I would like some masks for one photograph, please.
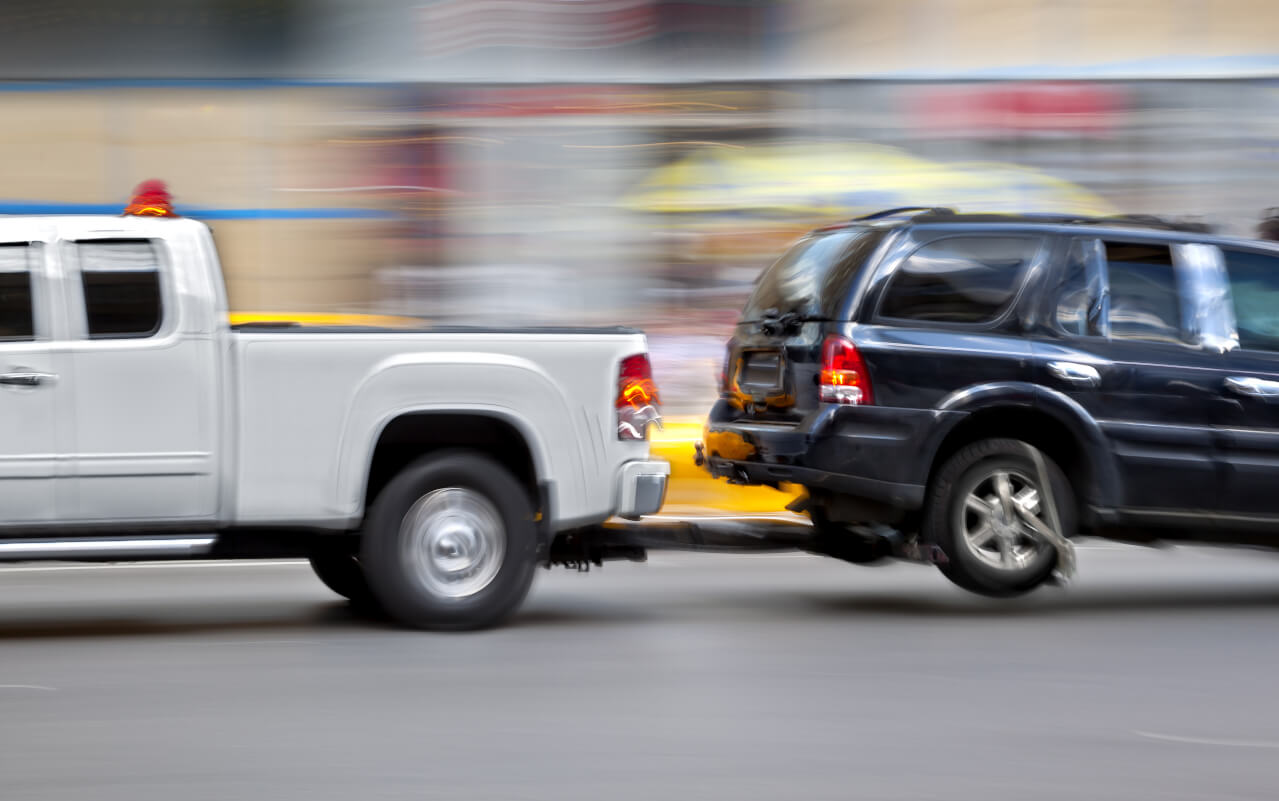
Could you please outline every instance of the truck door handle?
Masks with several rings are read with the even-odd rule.
[[[1240,395],[1257,398],[1279,398],[1279,381],[1267,380],[1254,377],[1247,377],[1231,376],[1224,381],[1227,389]]]
[[[1082,386],[1097,386],[1100,382],[1100,375],[1096,368],[1089,365],[1070,362],[1055,361],[1048,364],[1048,370],[1055,378],[1074,384]]]
[[[18,368],[8,373],[0,374],[0,384],[14,386],[34,387],[46,383],[52,383],[57,377],[53,374],[45,373]]]

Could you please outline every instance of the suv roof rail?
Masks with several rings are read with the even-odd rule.
[[[1173,231],[1196,233],[1212,233],[1216,230],[1214,225],[1200,221],[1191,219],[1181,220],[1171,220],[1148,214],[1120,214],[1090,219],[1090,221],[1098,224],[1115,223],[1141,226]]]
[[[933,207],[911,206],[892,208],[853,218],[852,222],[863,222],[877,220],[912,212],[942,216],[955,215],[954,209],[943,207]]]
[[[1216,226],[1196,219],[1173,220],[1149,214],[1122,214],[1095,216],[1065,213],[961,213],[946,207],[909,206],[892,208],[857,217],[849,221],[853,223],[868,222],[909,214],[912,220],[923,222],[938,222],[950,220],[957,222],[1032,222],[1065,225],[1114,225],[1143,227],[1171,231],[1206,234],[1216,233]]]
[[[1197,220],[1171,220],[1150,214],[1119,214],[1096,220],[1100,223],[1126,223],[1130,225],[1145,225],[1151,228],[1162,228],[1166,230],[1182,230],[1186,232],[1200,234],[1208,234],[1214,232],[1216,226]]]

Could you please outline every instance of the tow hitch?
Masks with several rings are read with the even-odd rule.
[[[854,524],[847,527],[846,531],[837,536],[824,537],[814,534],[811,539],[811,544],[804,550],[857,564],[871,564],[890,559],[936,565],[944,565],[950,560],[939,546],[921,541],[917,535],[909,535],[888,526],[880,524]]]
[[[562,533],[556,537],[550,548],[546,566],[562,565],[581,572],[611,560],[646,561],[647,550],[672,550],[729,553],[754,553],[803,551],[861,564],[891,559],[938,565],[949,561],[940,548],[886,526],[878,525],[850,526],[845,534],[835,538],[820,538],[810,523],[804,519],[782,520],[768,518],[694,521],[647,518],[638,522],[613,522]]]

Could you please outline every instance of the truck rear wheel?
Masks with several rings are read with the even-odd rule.
[[[370,510],[362,537],[360,561],[373,593],[391,618],[412,628],[456,630],[485,628],[500,623],[517,609],[529,591],[536,566],[537,546],[533,507],[526,489],[499,463],[479,454],[455,451],[426,457],[406,467],[382,490]]]

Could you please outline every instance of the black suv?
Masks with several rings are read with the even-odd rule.
[[[728,345],[719,399],[709,417],[699,455],[713,474],[742,484],[802,484],[808,496],[794,507],[809,513],[828,552],[856,561],[872,561],[886,551],[867,531],[888,529],[938,553],[942,569],[957,585],[993,596],[1026,592],[1052,576],[1065,539],[1081,533],[1139,542],[1174,539],[1279,546],[1279,245],[1212,235],[1202,227],[1142,218],[962,215],[946,209],[894,210],[819,230],[805,237],[762,274]]]

